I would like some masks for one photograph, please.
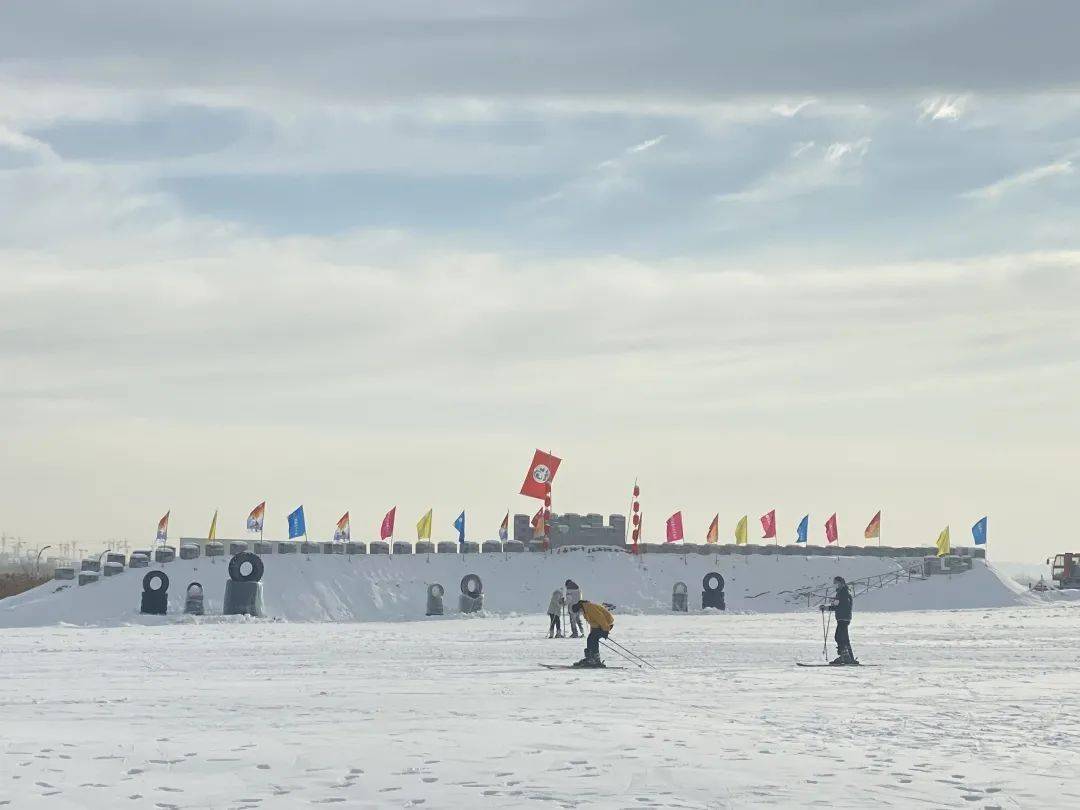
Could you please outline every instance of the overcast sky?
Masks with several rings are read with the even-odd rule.
[[[494,535],[504,512],[534,510],[517,492],[534,447],[549,448],[566,459],[555,485],[555,511],[624,511],[637,476],[650,540],[676,508],[696,542],[718,512],[724,541],[740,516],[777,509],[782,541],[809,511],[812,542],[822,543],[824,519],[837,510],[842,542],[861,543],[864,524],[881,508],[885,544],[929,544],[946,524],[963,544],[975,519],[989,514],[992,557],[1031,561],[1072,546],[1070,513],[1080,488],[1080,70],[1080,7],[1074,2],[721,3],[319,2],[11,2],[0,9],[0,530],[39,542],[150,542],[159,515],[172,509],[172,536],[205,534],[215,508],[221,510],[219,536],[241,537],[248,509],[268,499],[267,535],[282,536],[287,512],[303,502],[313,537],[328,538],[339,515],[349,509],[355,537],[370,538],[387,508],[397,504],[401,537],[430,505],[441,537],[463,507],[476,540]]]

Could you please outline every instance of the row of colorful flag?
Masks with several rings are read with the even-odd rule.
[[[552,485],[562,459],[537,448],[520,490],[521,495],[542,500],[543,504],[531,520],[534,538],[548,540],[551,527]],[[640,503],[641,488],[635,480],[631,502],[631,528],[630,537],[633,552],[637,553],[643,530],[643,515]],[[288,515],[289,539],[307,537],[304,509],[302,505]],[[666,520],[666,542],[671,543],[685,540],[681,509]],[[246,525],[249,532],[257,532],[262,536],[265,514],[265,501],[255,507],[248,516]],[[775,509],[760,517],[763,533],[762,538],[778,541],[776,513]],[[432,540],[433,510],[429,509],[416,524],[418,540]],[[380,528],[380,538],[387,541],[393,538],[396,519],[396,506],[384,515]],[[334,542],[348,541],[351,536],[350,519],[347,511],[336,524]],[[836,512],[824,522],[825,541],[829,544],[840,542]],[[870,521],[863,533],[865,540],[881,539],[881,513],[880,509]],[[984,516],[972,526],[971,531],[975,545],[986,544],[988,519]],[[736,524],[734,532],[735,543],[742,546],[748,542],[748,515],[743,515]],[[808,543],[809,517],[807,513],[797,524],[793,543]],[[951,548],[950,530],[948,526],[939,534],[937,544],[939,555],[948,554]],[[711,544],[719,543],[719,513],[713,519],[706,533],[705,542]],[[451,526],[457,531],[459,543],[464,543],[466,534],[466,514],[464,509]],[[165,513],[158,526],[157,539],[163,542],[167,537],[169,513]],[[507,541],[510,515],[508,510],[499,529],[499,540]],[[215,540],[218,514],[215,510],[207,540]]]
[[[685,540],[681,510],[671,515],[666,522],[666,542],[671,543]],[[759,518],[763,532],[761,539],[778,540],[776,514],[775,508]],[[970,528],[975,545],[983,545],[987,542],[988,518],[984,515]],[[864,540],[876,539],[880,541],[882,514],[880,509],[870,521],[863,532]],[[835,512],[824,523],[825,540],[829,545],[839,541],[837,516]],[[737,545],[748,544],[748,515],[743,515],[734,527],[734,540]],[[795,536],[792,543],[808,543],[809,514],[802,517],[795,529]],[[936,544],[940,555],[948,554],[951,548],[950,529],[947,525],[939,535]],[[704,539],[707,544],[714,544],[719,542],[719,513],[710,523]],[[635,484],[633,507],[635,533],[639,529],[640,521],[638,505],[639,487]]]
[[[306,519],[303,504],[287,515],[288,533],[289,539],[307,538]],[[263,535],[266,505],[264,500],[250,511],[246,521],[247,531]],[[432,540],[433,509],[429,509],[416,524],[417,540]],[[380,525],[380,539],[392,541],[396,522],[396,506],[386,513]],[[333,542],[348,542],[351,538],[350,514],[346,512],[337,522]],[[466,512],[463,510],[451,525],[458,533],[458,543],[464,543],[466,539]],[[159,521],[155,538],[160,542],[167,542],[170,510]],[[217,537],[218,510],[215,510],[207,536],[207,542],[215,541]],[[499,539],[505,541],[508,537],[510,515],[508,510],[499,528]]]

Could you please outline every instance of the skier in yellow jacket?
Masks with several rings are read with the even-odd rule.
[[[603,667],[604,665],[599,656],[599,642],[601,638],[607,638],[614,625],[614,619],[612,615],[604,606],[582,599],[571,606],[572,614],[583,616],[590,627],[585,650],[585,657],[580,661],[575,663],[573,667]]]

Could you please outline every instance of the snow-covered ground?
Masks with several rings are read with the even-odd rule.
[[[571,661],[582,652],[577,640],[547,640],[544,615],[380,623],[301,623],[212,619],[155,626],[0,629],[0,803],[13,808],[103,808],[488,807],[705,808],[782,807],[1071,807],[1080,802],[1080,716],[1077,712],[1080,604],[987,610],[857,613],[851,637],[859,658],[878,667],[803,670],[793,663],[821,659],[822,629],[818,612],[747,615],[618,615],[615,637],[658,664],[657,670],[547,671],[537,663]]]
[[[449,614],[458,610],[459,583],[465,574],[478,574],[484,582],[485,610],[499,614],[543,612],[554,589],[570,577],[581,585],[585,598],[614,603],[624,612],[663,613],[671,611],[673,586],[679,581],[688,585],[690,609],[700,611],[703,576],[714,571],[724,576],[727,609],[734,612],[793,612],[807,609],[807,600],[796,595],[804,589],[828,587],[837,573],[852,581],[898,571],[921,562],[916,558],[669,554],[632,555],[608,551],[541,554],[449,554],[346,557],[342,555],[270,555],[264,558],[266,569],[263,581],[267,616],[298,621],[415,620],[425,616],[428,583],[439,583],[446,589],[445,608]],[[74,582],[53,581],[21,595],[0,601],[0,627],[55,625],[60,622],[85,625],[114,626],[132,622],[161,623],[160,617],[143,617],[138,614],[144,569],[134,569],[83,587]],[[1018,606],[1036,598],[983,561],[976,560],[972,571],[896,583],[858,595],[860,610],[952,609]],[[223,559],[177,560],[160,567],[170,576],[169,613],[182,613],[186,584],[196,580],[204,586],[208,613],[220,613],[228,565]]]

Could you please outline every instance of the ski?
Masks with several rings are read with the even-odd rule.
[[[876,664],[864,664],[860,663],[852,664],[840,664],[836,665],[827,663],[813,663],[795,662],[798,667],[810,667],[814,668],[819,667],[841,668],[850,667],[872,667],[879,666]]]
[[[603,666],[576,666],[572,664],[539,664],[546,670],[582,670],[587,672],[590,670],[625,670],[626,666],[609,666],[606,664]]]

